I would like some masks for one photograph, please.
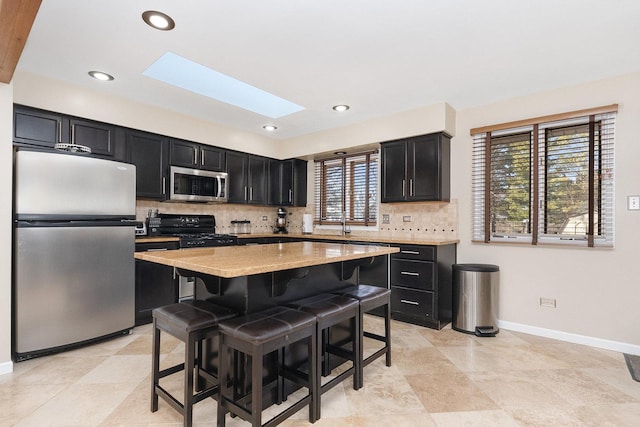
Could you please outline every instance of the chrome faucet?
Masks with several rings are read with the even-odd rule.
[[[344,236],[348,235],[351,231],[347,226],[347,216],[346,211],[343,211],[342,214],[341,222],[342,228],[342,236]]]

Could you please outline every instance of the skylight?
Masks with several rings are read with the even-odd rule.
[[[216,100],[242,108],[273,119],[282,117],[305,109],[303,107],[238,80],[180,56],[171,52],[167,52],[144,71],[144,75],[169,84]]]

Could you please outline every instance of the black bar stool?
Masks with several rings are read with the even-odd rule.
[[[314,408],[318,393],[316,368],[317,358],[315,318],[309,314],[284,307],[275,307],[270,309],[220,322],[219,326],[220,336],[220,362],[219,377],[226,380],[220,382],[220,389],[218,399],[218,427],[224,427],[227,411],[251,423],[253,427],[262,426],[263,392],[277,389],[278,399],[281,395],[281,376],[307,388],[309,393],[264,424],[269,427],[277,425],[305,406],[309,405],[309,419],[312,423],[316,421]],[[280,356],[283,348],[291,344],[307,338],[308,356],[308,373],[285,366],[284,357]],[[236,357],[236,352],[251,357],[251,392],[244,396],[239,396],[237,383],[239,369],[238,364],[241,357]],[[278,351],[278,378],[271,384],[263,385],[263,357],[273,351]],[[234,350],[233,366],[229,366],[228,354],[230,349]],[[227,380],[230,371],[234,373],[231,388]],[[250,409],[247,403],[250,400]]]
[[[184,426],[192,426],[192,413],[194,404],[208,397],[215,396],[218,391],[218,378],[215,374],[204,369],[202,351],[200,357],[196,357],[197,347],[202,348],[202,341],[218,335],[218,325],[219,321],[235,317],[237,313],[229,309],[204,301],[197,300],[173,304],[157,308],[152,311],[154,334],[153,340],[152,361],[151,413],[158,410],[158,397],[162,397],[168,404],[183,415]],[[185,343],[185,356],[184,363],[160,370],[160,339],[161,331],[168,333]],[[160,379],[184,369],[184,385],[183,402],[181,403],[160,385]],[[199,391],[194,394],[194,369],[196,369]],[[213,385],[206,389],[203,378]]]
[[[317,347],[320,355],[317,360],[318,366],[317,371],[320,390],[316,403],[316,419],[320,419],[321,409],[321,395],[349,377],[353,375],[353,389],[358,390],[361,356],[360,351],[361,347],[359,330],[360,326],[359,307],[358,300],[328,293],[324,293],[287,303],[286,306],[314,315],[316,319],[317,330],[316,334],[318,342]],[[340,346],[330,345],[330,336],[329,331],[331,327],[336,325],[346,320],[351,320],[351,338],[352,349],[349,351]],[[329,374],[329,353],[352,362],[352,366],[325,384],[321,384],[321,373],[325,376]]]
[[[358,388],[363,387],[363,368],[384,354],[386,361],[386,366],[391,366],[391,342],[390,319],[390,300],[391,290],[375,286],[360,284],[362,285],[352,286],[342,289],[331,291],[335,294],[352,298],[359,301],[360,347],[359,353],[363,359],[359,365],[361,370],[358,376],[359,380]],[[364,331],[364,313],[379,307],[384,307],[385,336],[370,332]],[[364,358],[363,343],[364,337],[370,338],[384,343],[384,346],[366,358]]]

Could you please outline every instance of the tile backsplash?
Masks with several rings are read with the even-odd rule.
[[[370,237],[374,233],[382,237],[406,238],[412,240],[458,240],[458,204],[456,199],[448,203],[436,202],[379,204],[379,218],[378,231],[372,231],[352,229],[351,236],[365,236]],[[212,214],[216,216],[217,233],[231,233],[231,220],[250,220],[252,233],[272,233],[277,217],[277,207],[256,206],[232,204],[202,204],[157,202],[144,200],[137,200],[136,216],[139,221],[143,221],[147,216],[149,210],[157,210],[162,213],[197,214]],[[290,233],[298,234],[302,232],[302,216],[306,213],[313,213],[313,204],[306,207],[292,207],[286,208],[288,213],[288,223],[287,228]],[[331,234],[339,234],[340,230],[318,230],[314,228],[314,233]],[[388,214],[388,224],[383,221]]]

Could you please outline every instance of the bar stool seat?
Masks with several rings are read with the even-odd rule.
[[[349,377],[353,375],[353,388],[358,390],[361,356],[360,351],[361,347],[359,330],[360,326],[359,307],[358,301],[350,298],[329,293],[324,293],[287,303],[286,306],[314,315],[317,327],[316,334],[318,352],[323,356],[317,358],[318,367],[317,371],[319,388],[319,392],[316,404],[316,418],[320,420],[321,406],[321,395]],[[352,347],[349,351],[340,346],[331,345],[329,332],[330,328],[346,320],[351,320],[351,341]],[[328,354],[333,354],[352,363],[351,367],[338,375],[322,386],[320,375],[329,375],[329,359]]]
[[[359,301],[360,337],[360,354],[363,359],[359,365],[361,370],[358,376],[360,382],[358,388],[363,387],[364,368],[372,362],[383,355],[385,355],[386,366],[391,366],[391,342],[390,319],[390,299],[391,291],[388,289],[370,285],[362,284],[332,291],[335,294],[352,298]],[[364,313],[379,307],[384,307],[385,336],[369,332],[364,330]],[[372,354],[365,358],[364,357],[363,345],[364,337],[370,338],[384,343],[383,347]]]
[[[198,349],[202,349],[202,341],[218,335],[218,323],[222,320],[233,318],[238,314],[234,311],[205,301],[196,300],[172,304],[157,308],[152,311],[154,334],[153,340],[152,361],[151,412],[157,412],[159,396],[172,407],[183,415],[184,426],[192,426],[192,412],[194,404],[208,397],[215,396],[218,391],[218,379],[216,375],[204,368],[202,351],[199,357],[196,356]],[[185,343],[185,358],[183,363],[161,370],[159,361],[160,357],[160,345],[161,331],[166,332]],[[180,371],[184,371],[184,384],[182,404],[164,388],[160,384],[160,379]],[[196,372],[199,391],[194,394],[194,368]],[[213,384],[206,389],[204,379]]]
[[[274,426],[282,422],[305,406],[309,405],[309,419],[312,423],[316,421],[314,408],[318,390],[316,379],[317,356],[315,318],[309,314],[284,307],[275,307],[270,309],[220,322],[219,326],[220,336],[220,378],[226,379],[230,376],[229,372],[228,349],[251,357],[251,393],[239,397],[237,384],[239,369],[238,365],[240,357],[234,357],[232,369],[232,388],[226,381],[221,381],[218,399],[218,427],[225,427],[226,412],[230,412],[249,422],[255,427],[262,426],[263,392],[276,388],[280,397],[281,376],[307,388],[309,393],[264,424],[266,426]],[[280,356],[282,348],[307,338],[308,360],[308,373],[284,365],[284,357]],[[272,383],[263,386],[263,356],[278,350],[278,378]],[[250,401],[250,407],[245,403]]]

